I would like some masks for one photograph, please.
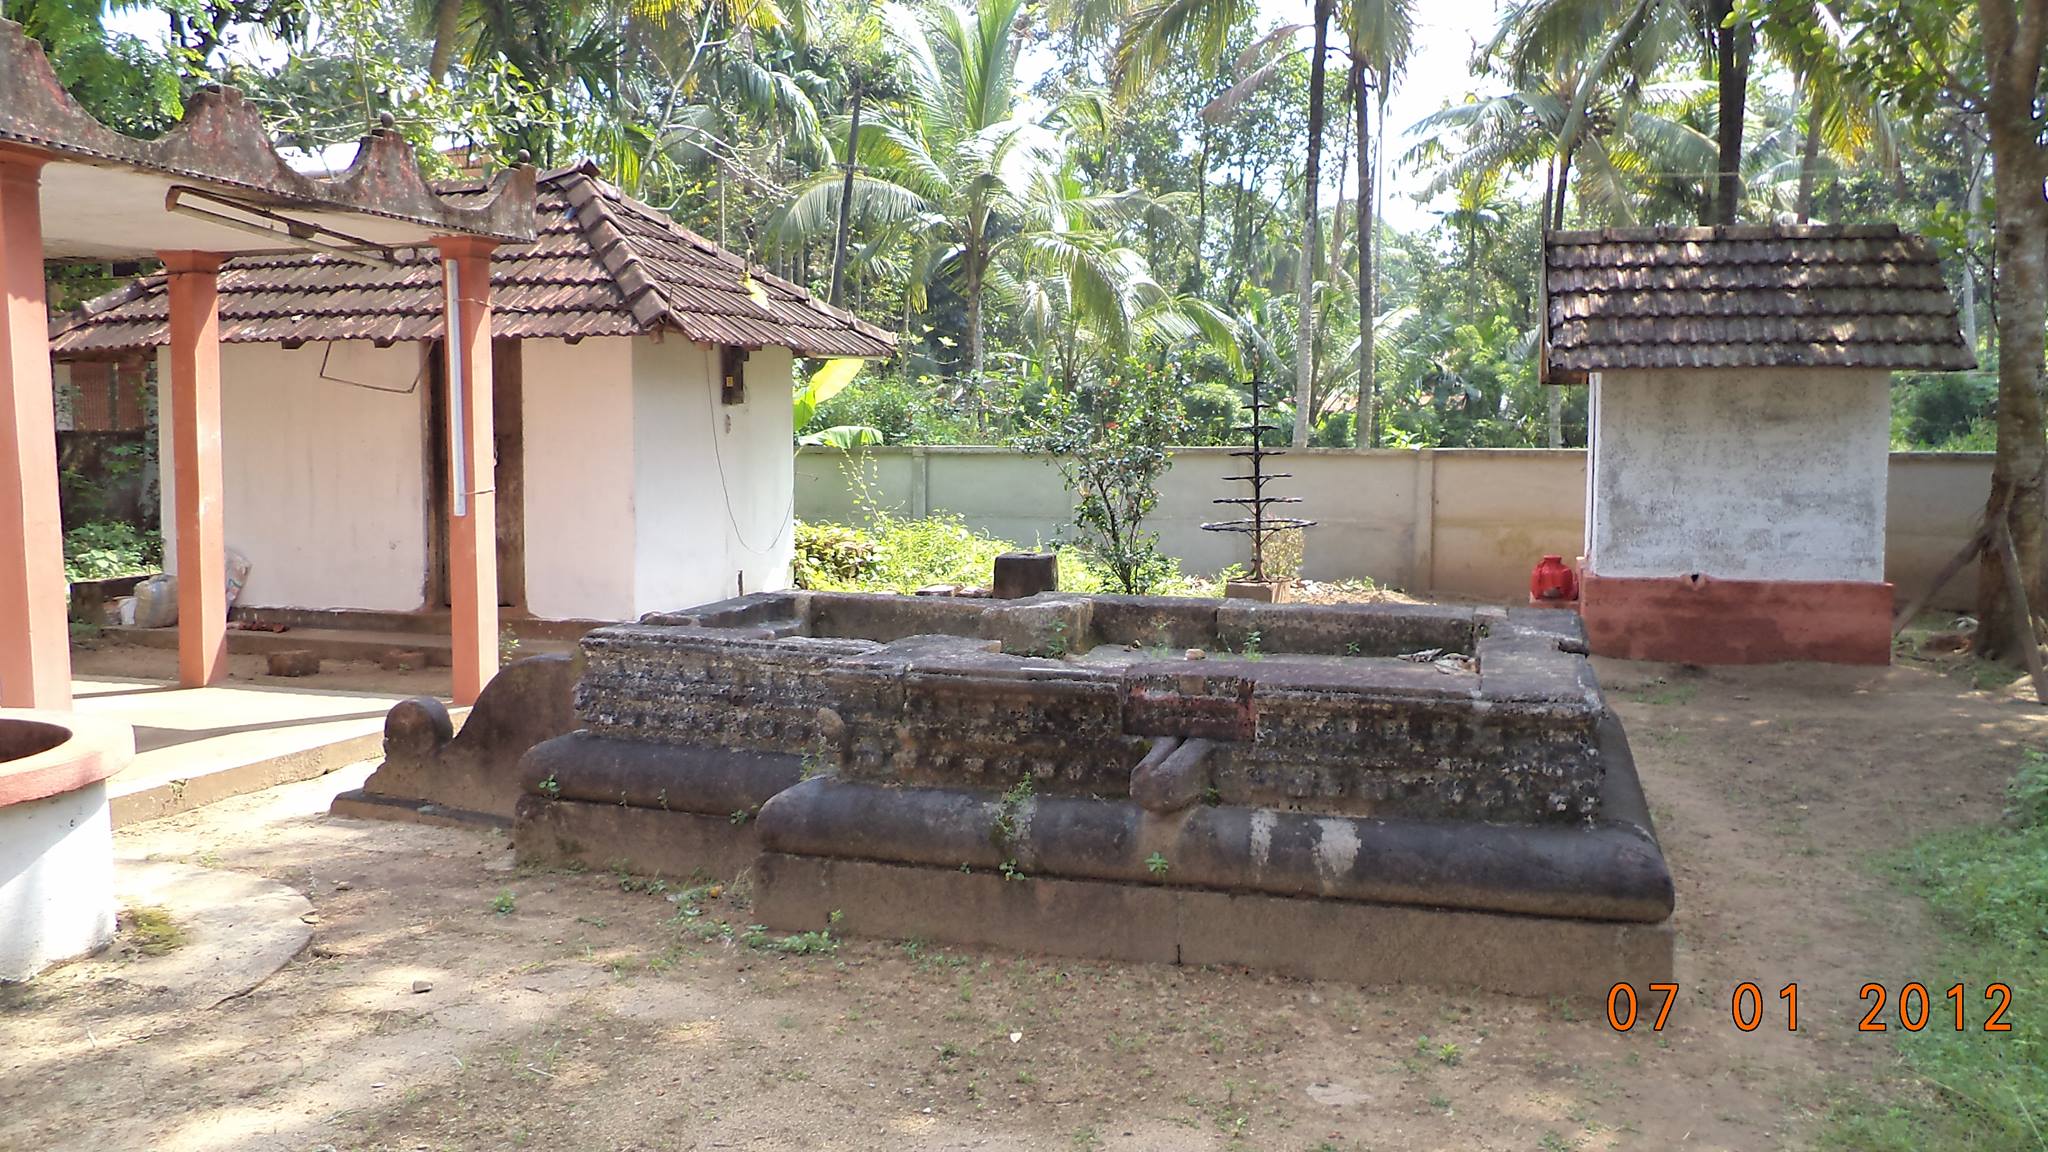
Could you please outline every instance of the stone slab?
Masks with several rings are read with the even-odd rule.
[[[350,818],[402,822],[441,827],[509,829],[512,822],[508,818],[410,798],[387,796],[356,788],[337,794],[331,803],[330,814]]]
[[[1560,919],[1025,877],[768,853],[755,864],[754,915],[761,924],[782,931],[831,930],[851,935],[939,941],[951,944],[1107,960],[1252,967],[1298,977],[1362,984],[1409,984],[1534,996],[1604,996],[1614,982],[1669,981],[1672,973],[1674,936],[1669,921],[1653,925]]]
[[[317,776],[378,755],[384,716],[399,699],[391,695],[234,683],[187,690],[165,681],[77,679],[73,681],[78,712],[125,723],[134,729],[136,754],[127,767],[107,781],[114,827],[176,814],[223,799]],[[456,722],[466,718],[468,709],[457,709]]]
[[[123,906],[161,906],[183,934],[182,944],[161,956],[136,956],[121,969],[121,978],[136,985],[161,989],[180,1006],[210,1007],[250,991],[299,954],[310,940],[314,930],[301,918],[314,910],[302,893],[262,876],[168,862],[120,862],[115,871],[115,892]]]

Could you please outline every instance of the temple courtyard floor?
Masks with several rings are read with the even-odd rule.
[[[141,919],[111,952],[0,991],[0,1149],[316,1150],[655,1149],[1753,1149],[1804,1146],[1839,1100],[1922,1092],[1903,1069],[1892,1036],[1858,1032],[1863,984],[1926,983],[1944,1012],[1932,913],[1898,882],[1896,855],[1930,831],[1994,818],[2023,748],[2048,743],[2048,713],[1961,661],[1904,660],[1887,670],[1790,666],[1706,671],[1601,661],[1598,673],[1624,719],[1678,889],[1678,994],[1660,1032],[1648,998],[1633,1032],[1616,1033],[1603,1004],[1310,983],[1249,972],[1074,962],[898,943],[750,934],[744,882],[717,891],[598,872],[530,871],[516,864],[502,834],[328,818],[327,801],[368,774],[368,762],[118,830],[123,869],[180,864],[260,887],[226,935],[282,948],[292,958],[250,988],[227,977],[195,993],[170,928]],[[1764,1023],[1747,1033],[1731,1022],[1730,994],[1746,980],[1759,986]],[[233,946],[218,926],[193,925],[183,949]],[[1779,989],[1798,983],[1800,1030],[1787,1032]]]

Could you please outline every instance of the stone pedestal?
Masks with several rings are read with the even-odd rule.
[[[1289,586],[1283,583],[1247,581],[1226,581],[1225,597],[1229,599],[1242,599],[1270,603],[1286,603],[1289,599]]]
[[[1012,552],[998,555],[994,561],[992,596],[998,599],[1019,599],[1058,589],[1057,554],[1049,552]]]

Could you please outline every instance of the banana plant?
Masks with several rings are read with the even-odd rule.
[[[794,389],[792,428],[800,430],[812,422],[820,405],[842,392],[865,366],[866,361],[856,358],[829,359],[803,383]],[[846,451],[882,443],[883,435],[879,429],[866,425],[840,425],[797,436],[798,445],[827,446]]]

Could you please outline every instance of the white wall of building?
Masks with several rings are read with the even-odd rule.
[[[757,350],[746,364],[746,402],[729,406],[720,400],[717,350],[673,336],[635,338],[632,362],[635,573],[635,613],[679,609],[739,594],[787,587],[792,550],[791,355],[785,350]]]
[[[528,340],[522,345],[526,606],[536,616],[552,619],[631,619],[636,615],[634,550],[636,535],[635,455],[626,439],[635,419],[633,366],[635,338],[588,338],[573,346],[558,340]]]
[[[784,349],[757,350],[747,362],[747,402],[730,406],[719,402],[716,350],[673,336],[526,342],[523,348],[526,593],[527,608],[539,618],[623,619],[786,586],[792,556],[791,354]],[[240,603],[251,606],[411,611],[422,607],[427,567],[426,392],[420,346],[349,342],[287,350],[275,345],[239,344],[222,347],[224,520],[227,543],[250,559],[251,569]],[[165,468],[162,489],[167,556],[175,556],[175,476]],[[160,403],[161,459],[171,460],[172,405]]]
[[[713,422],[720,448],[718,489],[727,500],[716,505],[723,517],[724,569],[742,575],[746,592],[781,590],[790,586],[790,570],[794,555],[794,474],[792,413],[793,357],[788,349],[768,348],[754,350],[746,364],[747,403],[723,408],[732,421]]]
[[[1603,576],[1665,576],[1697,573],[1730,579],[1881,581],[1884,577],[1889,424],[1888,372],[1866,370],[1778,369],[1607,372],[1597,375],[1590,567]]]
[[[423,604],[426,559],[426,500],[423,422],[426,390],[420,346],[407,343],[380,349],[366,342],[338,342],[288,350],[274,344],[229,344],[221,348],[223,519],[226,542],[252,564],[239,602],[246,606],[415,610]],[[166,465],[160,477],[166,556],[175,557],[175,469]],[[159,459],[172,461],[173,412],[166,393],[159,402]],[[162,361],[157,376],[170,380],[169,362]]]

